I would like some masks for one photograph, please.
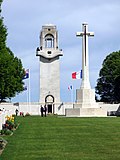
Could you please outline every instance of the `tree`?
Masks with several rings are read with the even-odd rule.
[[[120,51],[116,52],[114,52],[108,55],[103,62],[102,67],[101,71],[100,69],[99,77],[97,81],[96,92],[99,96],[100,94],[100,101],[104,102],[115,103],[120,103]]]
[[[1,8],[2,0],[0,0],[0,50],[1,50],[6,47],[6,42],[7,34],[7,30],[3,23],[3,17],[1,17]]]
[[[22,80],[25,74],[25,72],[22,66],[22,64],[21,60],[14,56],[14,55],[10,49],[6,46],[7,32],[7,30],[3,23],[3,18],[1,16],[1,8],[2,0],[0,0],[0,101],[3,101],[7,99],[8,98],[14,97],[16,94],[22,92],[24,88],[23,89],[23,84],[24,84]]]
[[[114,89],[115,97],[117,102],[120,103],[120,74],[115,80],[115,85]],[[120,68],[119,67],[119,69],[120,69]]]

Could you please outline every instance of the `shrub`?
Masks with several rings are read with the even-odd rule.
[[[9,120],[7,120],[6,123],[6,127],[10,130],[12,130],[14,127],[14,123]]]
[[[10,116],[5,117],[7,118],[6,123],[2,126],[2,130],[0,131],[1,133],[1,135],[11,135],[12,134],[14,129],[16,129],[18,125],[15,121],[15,118],[12,116],[8,117]]]
[[[4,147],[4,144],[2,143],[0,143],[0,149],[1,151]]]
[[[1,135],[11,135],[13,132],[11,130],[7,129],[3,129],[2,131],[1,129]]]
[[[4,132],[5,135],[11,135],[12,133],[12,131],[8,129],[5,129]]]
[[[4,129],[2,130],[1,131],[1,135],[5,134],[4,133]]]

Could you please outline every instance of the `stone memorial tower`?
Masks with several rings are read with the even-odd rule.
[[[55,25],[51,24],[47,24],[43,26],[42,25],[42,29],[40,33],[40,47],[37,48],[36,56],[39,56],[40,64],[40,103],[42,104],[46,104],[48,112],[49,113],[57,113],[58,111],[58,107],[60,104],[60,66],[59,62],[60,56],[63,56],[63,54],[62,50],[59,49],[58,42],[58,32]]]

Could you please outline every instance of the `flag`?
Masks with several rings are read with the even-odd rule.
[[[29,78],[29,70],[28,68],[25,72],[25,76],[22,78],[25,79]]]
[[[73,86],[71,84],[69,87],[68,85],[68,90],[72,90],[73,88]]]
[[[82,71],[81,69],[80,77],[82,80]]]
[[[78,72],[73,72],[72,75],[72,79],[78,79],[82,78],[82,70]]]

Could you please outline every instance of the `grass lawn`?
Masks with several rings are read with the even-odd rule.
[[[0,160],[120,160],[120,118],[66,118],[50,116],[46,117],[34,116],[27,117],[17,117],[17,120],[20,124],[18,128],[12,136],[7,136],[3,137],[8,141],[8,143],[0,158]]]

